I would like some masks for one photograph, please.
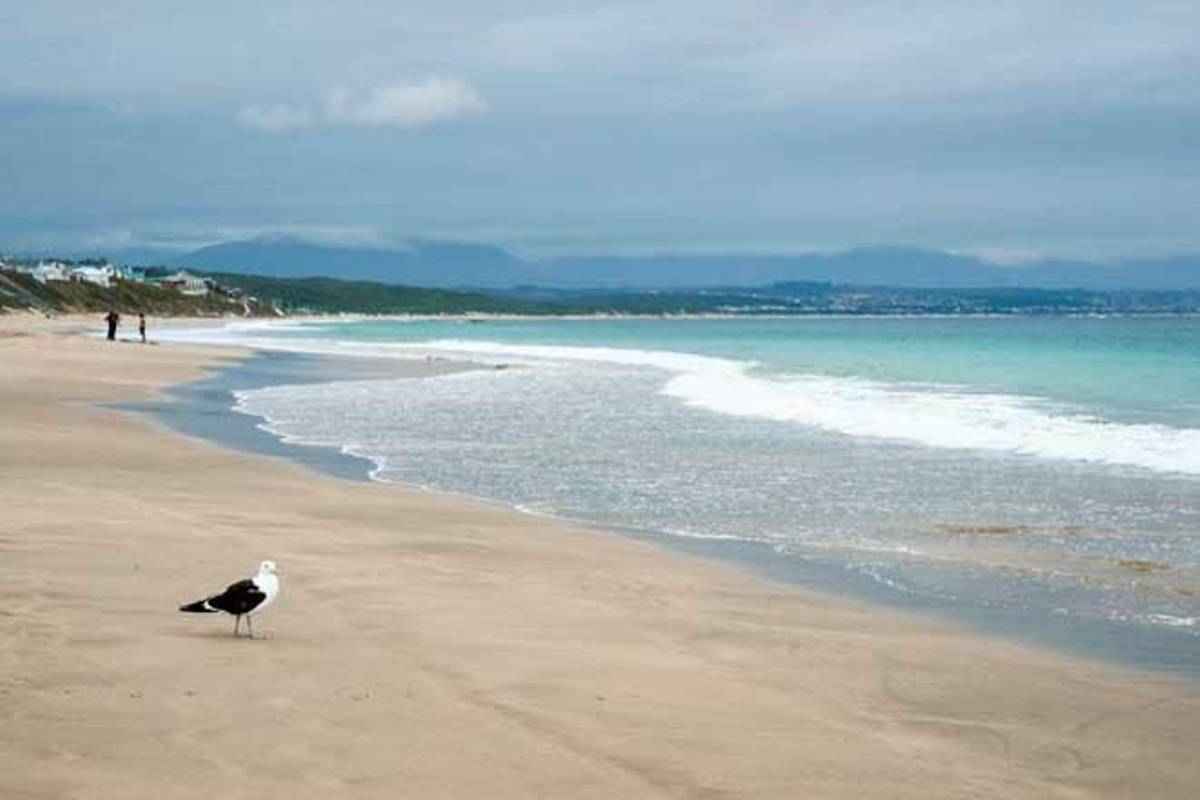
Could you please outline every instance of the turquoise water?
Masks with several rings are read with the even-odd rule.
[[[466,493],[541,512],[632,528],[657,536],[761,544],[780,555],[848,573],[887,592],[992,610],[1091,619],[1200,637],[1200,319],[1008,319],[910,318],[905,319],[346,321],[275,325],[249,324],[177,333],[178,337],[243,343],[262,348],[354,356],[466,359],[491,367],[421,380],[349,380],[239,391],[236,406],[288,441],[334,448],[370,460],[374,478]]]
[[[532,345],[547,344],[665,350],[755,361],[764,369],[888,381],[938,383],[1101,406],[1128,420],[1162,420],[1200,428],[1200,320],[1193,318],[1034,318],[1016,319],[966,318],[707,320],[538,320],[469,322],[417,321],[399,323],[385,320],[322,324],[286,335],[372,342],[424,342],[450,338]]]

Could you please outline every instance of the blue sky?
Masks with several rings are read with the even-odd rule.
[[[322,240],[382,244],[417,235],[492,241],[532,256],[567,252],[800,251],[886,243],[937,246],[1013,263],[1046,256],[1114,259],[1200,251],[1200,3],[1102,0],[861,2],[374,2],[43,2],[0,5],[0,249],[185,247],[267,232],[287,232]]]

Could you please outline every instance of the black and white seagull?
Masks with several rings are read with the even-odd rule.
[[[242,616],[246,616],[249,629],[249,638],[255,638],[252,625],[253,615],[259,613],[273,603],[279,592],[280,584],[275,563],[269,560],[263,560],[255,576],[234,583],[220,593],[180,607],[181,612],[212,613],[220,611],[235,615],[234,637],[240,636],[240,623]]]

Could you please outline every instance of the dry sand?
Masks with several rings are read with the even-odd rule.
[[[272,789],[293,797],[526,798],[1036,798],[1200,796],[1200,689],[1193,684],[1093,664],[752,578],[730,567],[660,551],[651,546],[450,497],[325,477],[279,461],[236,453],[170,433],[142,418],[89,403],[151,396],[162,384],[187,378],[230,351],[115,344],[53,333],[55,326],[9,316],[0,327],[0,798],[262,797]],[[280,563],[284,592],[258,624],[269,639],[233,640],[229,618],[178,614],[175,607],[247,574],[266,556]]]

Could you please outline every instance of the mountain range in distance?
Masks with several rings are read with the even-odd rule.
[[[668,253],[638,256],[581,255],[530,261],[494,245],[417,238],[394,248],[321,244],[289,236],[265,236],[211,245],[182,255],[164,256],[147,253],[134,260],[214,271],[250,273],[278,277],[319,276],[433,287],[499,289],[523,286],[659,289],[762,285],[790,281],[825,281],[843,285],[948,288],[1022,287],[1055,289],[1076,288],[1100,290],[1165,290],[1200,289],[1200,256],[1103,264],[1079,261],[1052,260],[1017,266],[1002,266],[968,255],[911,247],[854,248],[831,253],[690,255]]]

